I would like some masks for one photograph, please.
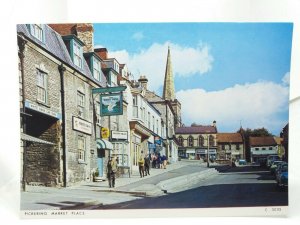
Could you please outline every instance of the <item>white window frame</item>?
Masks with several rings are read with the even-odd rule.
[[[82,92],[78,91],[77,92],[77,103],[78,111],[78,115],[80,118],[84,118],[85,101],[85,96]]]
[[[43,25],[41,24],[31,24],[31,27],[30,32],[34,37],[43,42],[44,42],[44,32]]]
[[[80,68],[82,68],[83,58],[83,49],[81,45],[77,42],[74,39],[73,41],[73,60],[74,64]]]
[[[96,80],[101,81],[101,64],[99,60],[97,60],[94,56],[93,58],[93,75]]]
[[[78,156],[78,161],[81,162],[85,162],[86,154],[86,141],[85,137],[81,136],[78,136],[77,140]]]
[[[47,89],[48,78],[47,73],[46,73],[39,69],[37,69],[37,101],[42,103],[47,104],[47,100],[48,96]]]

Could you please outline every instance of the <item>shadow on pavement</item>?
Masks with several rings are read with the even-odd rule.
[[[145,198],[117,204],[107,205],[103,205],[97,209],[135,209],[180,208],[208,208],[231,207],[247,207],[270,206],[288,206],[288,193],[279,191],[274,183],[245,183],[243,184],[227,184],[204,186],[176,193],[168,194],[164,196],[149,198]]]

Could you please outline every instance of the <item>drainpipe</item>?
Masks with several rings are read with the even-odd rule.
[[[61,98],[62,116],[62,139],[63,157],[63,183],[64,187],[67,187],[67,176],[66,169],[67,171],[66,164],[66,151],[67,153],[66,146],[66,128],[65,109],[65,99],[64,80],[64,73],[66,69],[63,65],[64,64],[62,64],[58,66],[59,74],[60,72],[61,90]]]
[[[23,37],[19,36],[18,37],[18,42],[19,50],[18,55],[20,59],[20,65],[22,84],[22,115],[22,121],[23,133],[26,133],[26,116],[25,97],[25,93],[24,74],[24,55],[25,45],[27,42]],[[27,141],[25,140],[23,140],[23,165],[22,184],[22,190],[25,191],[26,191],[26,155]]]

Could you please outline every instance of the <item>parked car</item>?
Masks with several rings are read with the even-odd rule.
[[[274,161],[276,161],[280,160],[280,157],[277,155],[271,155],[267,156],[267,163],[266,161],[267,167],[271,167],[271,166]]]
[[[271,164],[270,171],[272,175],[274,175],[278,164],[282,163],[284,161],[275,161]]]
[[[280,170],[283,165],[287,164],[284,160],[283,162],[279,163],[276,168],[275,173],[275,179],[277,179],[278,174]]]
[[[276,178],[277,186],[280,187],[287,187],[288,185],[288,164],[286,163],[284,163],[278,171]]]
[[[246,161],[247,160],[241,159],[238,161],[239,165],[246,165],[247,164]]]

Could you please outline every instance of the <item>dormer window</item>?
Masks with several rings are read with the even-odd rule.
[[[31,35],[32,35],[36,38],[42,42],[44,42],[44,28],[43,24],[31,24],[30,27],[30,31]]]
[[[83,56],[83,47],[78,43],[74,40],[73,41],[73,60],[74,64],[80,68],[82,68]]]
[[[101,64],[99,60],[97,60],[94,56],[93,58],[93,75],[96,80],[101,81]]]

